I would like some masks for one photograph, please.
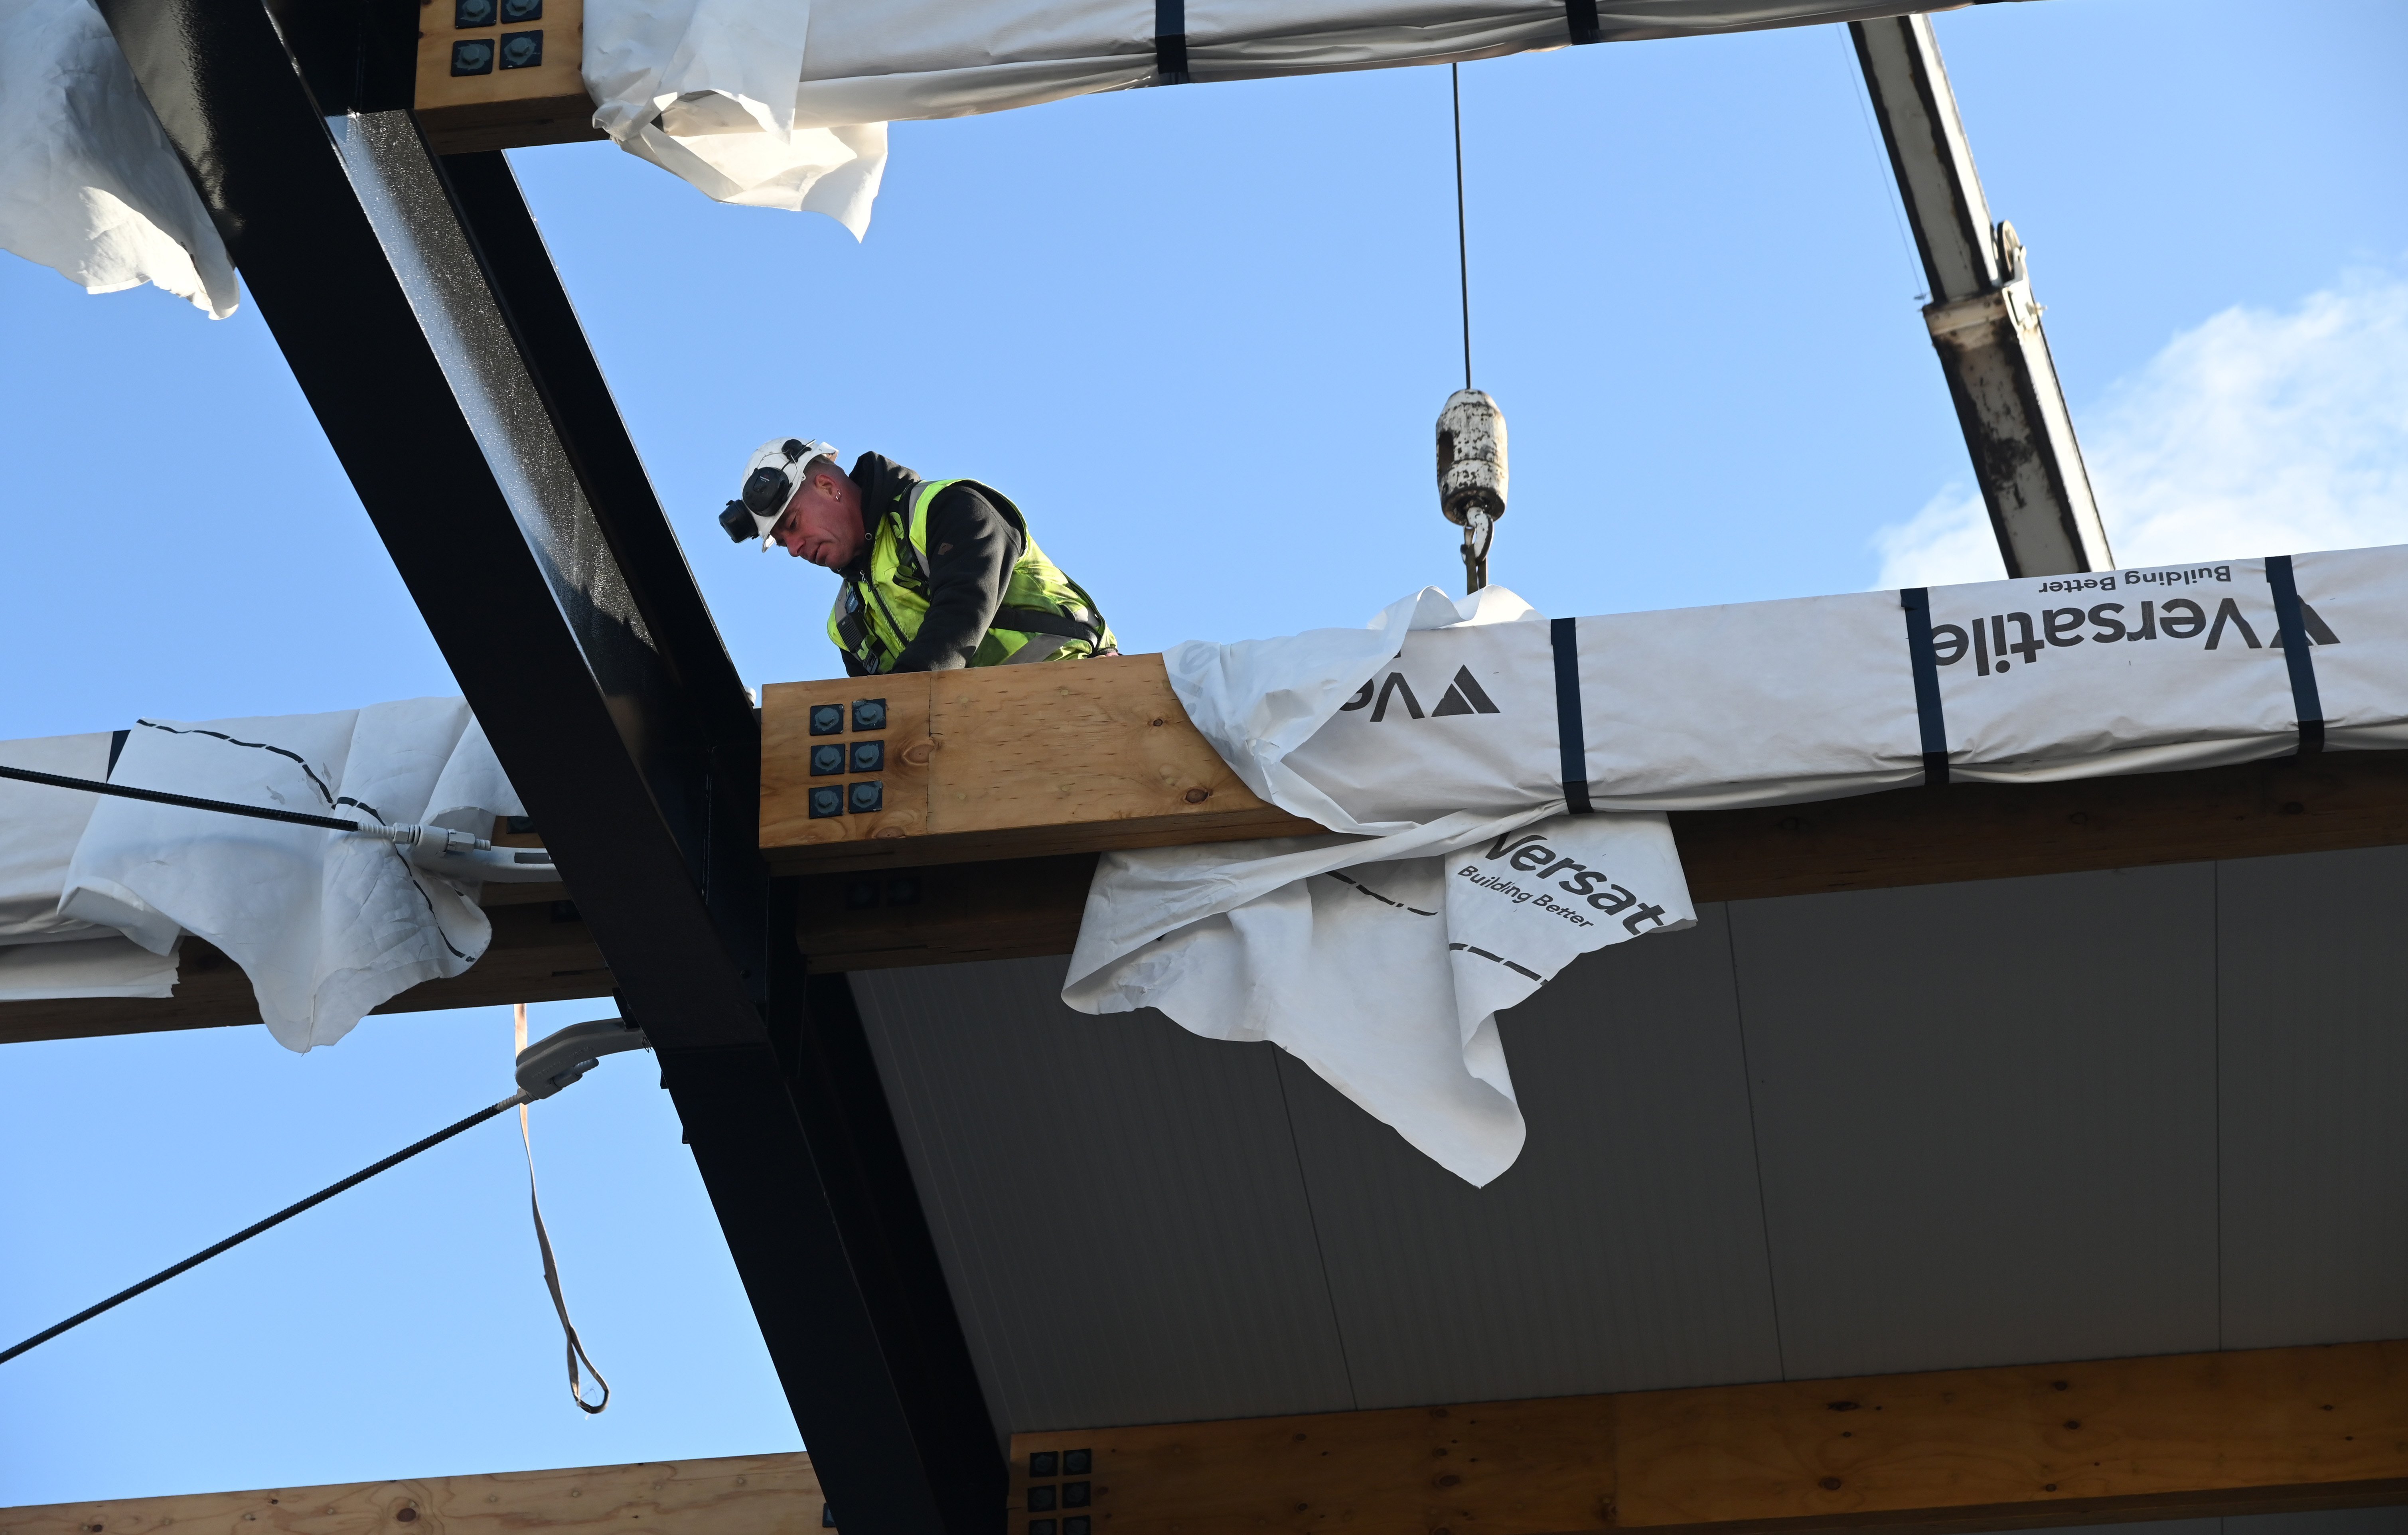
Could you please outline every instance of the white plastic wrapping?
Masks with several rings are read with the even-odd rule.
[[[1551,710],[1524,696],[1530,656],[1545,657],[1551,627],[1510,592],[1492,587],[1458,604],[1433,587],[1393,605],[1363,630],[1320,630],[1289,639],[1176,647],[1165,659],[1183,708],[1244,780],[1272,802],[1353,834],[1107,854],[1099,862],[1063,994],[1068,1005],[1099,1014],[1154,1007],[1206,1038],[1274,1041],[1453,1173],[1484,1185],[1513,1164],[1526,1136],[1494,1015],[1526,997],[1579,954],[1695,921],[1668,825],[1662,815],[1566,815]],[[1404,706],[1401,670],[1418,649],[1440,642],[1463,674],[1426,683],[1430,706]],[[1331,720],[1388,711],[1438,727],[1411,737],[1347,730],[1345,749],[1327,751]],[[1499,707],[1469,673],[1475,667],[1511,703]],[[1347,772],[1348,758],[1379,759],[1380,771]]]
[[[88,793],[0,778],[0,1002],[68,997],[165,997],[171,995],[179,968],[173,946],[159,954],[144,950],[110,927],[59,911],[67,867],[100,796]],[[98,781],[108,775],[112,736],[99,733],[0,743],[0,765]]]
[[[154,283],[219,319],[233,313],[239,294],[228,253],[92,0],[0,0],[0,248],[50,267],[97,294]]]
[[[144,948],[164,954],[181,931],[206,939],[243,966],[271,1033],[290,1049],[304,1050],[341,1039],[367,1011],[420,982],[462,974],[484,952],[491,931],[474,892],[421,870],[382,839],[110,797],[94,810],[67,872],[60,911],[117,928]],[[463,700],[435,697],[325,714],[193,724],[144,720],[131,732],[113,781],[383,825],[411,823],[488,831],[495,815],[524,813]]]
[[[983,113],[1159,81],[1172,60],[1183,60],[1185,79],[1210,81],[1460,61],[1564,46],[1574,41],[1563,0],[1196,0],[1162,7],[1144,0],[587,0],[582,70],[599,130],[722,202],[824,212],[862,236],[883,173],[888,122]],[[0,0],[0,246],[57,268],[97,293],[153,280],[222,317],[236,293],[224,252],[90,0]],[[1824,22],[1951,7],[1823,0],[1605,0],[1598,7],[1598,40],[1629,40]],[[1184,47],[1157,50],[1156,27],[1173,18]]]
[[[2390,547],[1545,623],[1496,588],[1458,607],[1434,589],[1393,606],[1363,631],[1318,631],[1288,640],[1177,647],[1165,659],[1189,715],[1257,795],[1351,837],[1111,854],[1100,861],[1064,997],[1092,1012],[1155,1007],[1209,1038],[1274,1040],[1451,1170],[1482,1184],[1511,1164],[1522,1133],[1493,1013],[1529,995],[1579,953],[1688,923],[1684,880],[1661,812],[1830,798],[1929,781],[2023,782],[2206,767],[2312,750],[2408,746],[2408,549]],[[2285,640],[2285,581],[2295,595],[2300,658]]]
[[[595,123],[623,145],[724,201],[827,212],[860,237],[884,165],[886,122],[983,113],[1160,82],[1164,65],[1154,35],[1166,13],[1149,0],[588,0],[585,80],[598,106]],[[1176,8],[1187,80],[1201,82],[1463,61],[1566,46],[1573,40],[1562,0],[1190,0]],[[1849,4],[1813,0],[1610,0],[1598,7],[1601,41],[1671,36],[1813,23],[1949,6]]]
[[[482,954],[491,933],[475,891],[424,872],[382,839],[0,780],[0,998],[171,996],[177,946],[186,933],[203,937],[236,959],[250,978],[265,1021],[281,1043],[301,1051],[342,1038],[366,1012],[419,982],[461,974]],[[324,714],[191,724],[145,720],[127,731],[112,766],[108,734],[0,743],[0,764],[374,825],[420,824],[485,834],[495,817],[523,811],[463,700],[435,697]]]

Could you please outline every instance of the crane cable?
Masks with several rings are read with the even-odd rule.
[[[1464,389],[1469,391],[1472,387],[1471,341],[1468,278],[1468,235],[1466,215],[1459,78],[1459,65],[1450,63],[1450,75],[1453,109],[1455,164],[1458,222],[1458,262],[1465,378]]]
[[[340,1181],[5,1350],[0,1350],[1,1365],[152,1288],[364,1182],[527,1100],[531,1095],[523,1089]]]

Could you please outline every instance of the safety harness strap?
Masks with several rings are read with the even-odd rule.
[[[1104,629],[1092,613],[1073,614],[1023,607],[1000,606],[996,610],[989,627],[1057,636],[1093,643],[1100,640]]]
[[[607,1381],[585,1352],[568,1313],[538,1197],[527,1104],[519,1103],[519,1116],[529,1179],[530,1205],[542,1264],[543,1277],[565,1336],[566,1351],[566,1372],[573,1401],[588,1415],[597,1414],[606,1410],[610,1393]],[[517,1054],[523,1055],[527,1047],[528,1021],[526,1004],[514,1005],[514,1035]],[[583,1397],[579,1369],[580,1360],[601,1389],[601,1400],[589,1403]]]

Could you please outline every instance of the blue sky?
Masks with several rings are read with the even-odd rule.
[[[726,545],[712,520],[753,444],[793,431],[1006,487],[1135,650],[1357,622],[1413,586],[1460,580],[1430,482],[1432,420],[1460,376],[1446,73],[1426,69],[1122,93],[979,119],[902,125],[866,241],[818,217],[725,208],[604,144],[512,155],[662,496],[748,681],[828,675],[824,574]],[[1574,49],[1463,71],[1476,378],[1512,424],[1513,498],[1492,562],[1497,579],[1557,615],[1742,600],[1997,573],[1968,504],[1965,452],[1916,311],[1921,282],[1840,29]],[[2113,539],[2145,561],[2408,539],[2408,97],[2396,89],[2408,14],[2393,4],[2049,0],[1942,16],[1937,24],[1994,211],[2020,230]],[[525,1216],[516,1135],[497,1122],[0,1371],[0,1504],[757,1451],[796,1443],[666,1103],[639,1057],[614,1061],[537,1115],[537,1148],[573,1308],[619,1399],[595,1422],[569,1407]],[[250,307],[220,323],[153,290],[95,297],[12,257],[0,261],[0,438],[12,558],[0,565],[0,631],[13,658],[0,739],[117,727],[139,713],[193,719],[324,710],[455,690],[271,341]],[[254,1028],[10,1047],[0,1057],[0,1334],[18,1338],[506,1091],[507,1012],[371,1019],[339,1046],[295,1057]],[[595,1011],[539,1009],[538,1028]]]

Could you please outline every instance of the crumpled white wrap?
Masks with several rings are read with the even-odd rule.
[[[887,122],[993,112],[1160,80],[1153,0],[589,0],[580,65],[600,131],[720,201],[826,213],[861,237],[885,165]],[[0,243],[102,291],[151,279],[189,295],[207,288],[215,313],[230,312],[235,289],[208,226],[173,207],[182,179],[89,0],[0,0],[0,203],[22,191],[39,210],[22,232],[0,215]],[[1570,44],[1563,0],[1219,0],[1183,13],[1186,79],[1222,80],[1465,61]],[[1865,13],[1864,0],[1612,0],[1593,9],[1600,39],[1671,36],[1843,20]],[[1948,8],[1965,0],[1929,0],[1915,8]],[[186,282],[180,250],[202,275]]]
[[[680,177],[720,202],[826,214],[860,238],[866,231],[887,156],[885,122],[796,127],[796,103],[812,7],[802,0],[588,0],[584,24],[583,79],[597,107],[593,124],[624,149]]]
[[[96,294],[153,283],[220,319],[235,311],[239,294],[229,255],[115,41],[91,0],[0,0],[0,247],[55,270]]]
[[[1410,631],[1526,623],[1543,648],[1544,622],[1513,595],[1495,587],[1459,603],[1434,587],[1389,607],[1369,626],[1224,646],[1189,642],[1165,655],[1173,686],[1192,720],[1255,794],[1346,834],[1111,853],[1099,861],[1062,996],[1069,1006],[1096,1014],[1154,1007],[1204,1038],[1276,1042],[1449,1171],[1483,1186],[1513,1164],[1526,1137],[1495,1019],[1584,953],[1696,920],[1667,822],[1660,814],[1567,815],[1561,796],[1516,808],[1430,809],[1425,819],[1356,820],[1339,789],[1302,777],[1287,761],[1401,653]],[[1531,727],[1532,697],[1506,700],[1524,739],[1555,746],[1552,712]],[[1398,751],[1450,751],[1444,733],[1397,733]]]
[[[421,871],[383,839],[194,810],[53,791],[60,799],[95,800],[64,872],[56,911],[62,917],[117,931],[154,955],[170,955],[182,933],[198,935],[235,958],[251,981],[263,1019],[279,1041],[298,1052],[340,1040],[370,1010],[422,981],[460,975],[484,952],[492,930],[470,887]],[[494,818],[524,811],[463,699],[427,698],[322,714],[191,724],[145,720],[132,731],[109,778],[116,782],[382,825],[411,823],[488,833]]]
[[[72,997],[165,997],[171,996],[179,969],[174,952],[157,955],[139,947],[112,928],[58,911],[64,873],[99,796],[0,779],[0,1002]],[[97,733],[0,743],[0,764],[87,780],[107,778],[111,735]]]

